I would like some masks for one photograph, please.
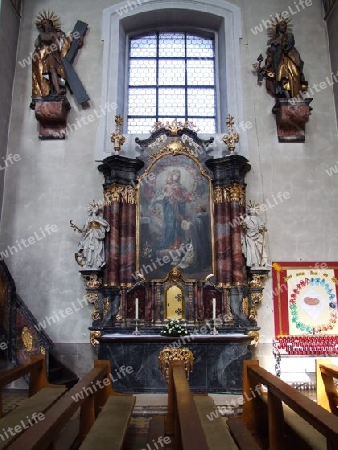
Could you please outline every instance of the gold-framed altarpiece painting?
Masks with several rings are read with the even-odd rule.
[[[137,268],[147,279],[160,280],[164,279],[173,267],[177,267],[186,280],[204,280],[213,270],[213,237],[212,226],[213,222],[212,203],[210,198],[211,184],[210,178],[202,166],[185,154],[168,155],[156,159],[146,172],[139,179],[139,210],[138,214],[139,226],[138,247],[139,251]]]

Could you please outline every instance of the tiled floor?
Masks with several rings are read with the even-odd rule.
[[[12,390],[3,390],[2,393],[2,397],[3,413],[4,415],[11,411],[13,409],[20,404],[21,401],[28,397],[28,390],[10,389]]]

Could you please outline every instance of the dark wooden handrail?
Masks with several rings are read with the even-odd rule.
[[[12,382],[28,374],[33,370],[37,369],[38,370],[42,370],[44,357],[37,359],[33,359],[24,364],[21,364],[15,367],[7,369],[1,372],[0,373],[0,389]]]

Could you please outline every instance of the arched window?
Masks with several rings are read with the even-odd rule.
[[[171,122],[176,118],[181,122],[189,121],[195,124],[200,133],[214,134],[216,130],[215,59],[215,41],[213,36],[208,37],[181,31],[177,32],[157,32],[131,38],[129,42],[128,99],[127,133],[136,134],[148,133],[155,122]]]

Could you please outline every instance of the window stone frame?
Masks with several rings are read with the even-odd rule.
[[[174,23],[176,29],[181,29],[194,31],[203,30],[215,32],[216,65],[217,127],[218,132],[215,136],[214,156],[226,148],[221,139],[226,130],[226,117],[228,113],[234,116],[237,123],[241,123],[243,119],[243,100],[241,76],[241,65],[240,42],[242,35],[241,11],[239,7],[223,0],[181,0],[177,1],[159,0],[129,0],[112,6],[103,10],[103,18],[102,39],[104,43],[103,52],[101,105],[109,105],[100,119],[99,125],[97,130],[95,160],[101,161],[112,153],[113,149],[110,140],[110,134],[114,129],[116,113],[126,117],[127,107],[126,79],[128,59],[128,36],[143,31],[149,31],[172,28]],[[138,154],[135,142],[135,135],[129,134],[123,147],[125,156],[134,157]],[[241,138],[237,151],[247,157],[247,140],[246,131],[240,130]],[[147,137],[141,134],[140,138]]]

